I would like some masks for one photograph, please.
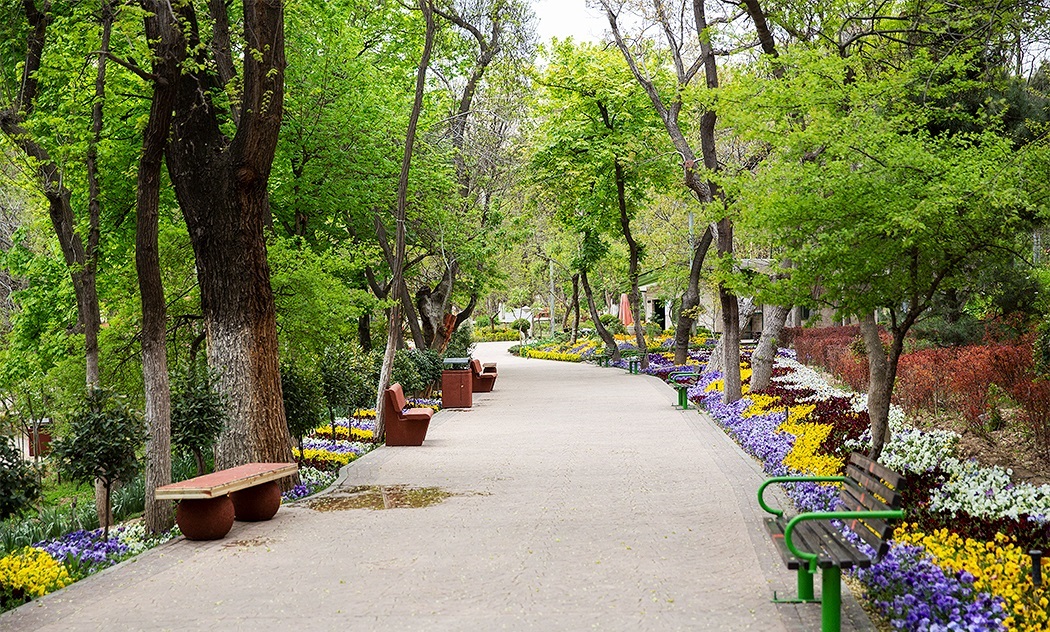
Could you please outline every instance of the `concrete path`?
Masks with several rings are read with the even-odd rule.
[[[337,497],[356,486],[402,485],[439,488],[453,495],[434,506],[383,510],[357,509],[323,512],[300,506],[284,507],[270,523],[237,523],[225,540],[207,543],[177,540],[0,617],[0,631],[30,630],[406,630],[756,630],[765,632],[819,630],[819,606],[778,606],[769,602],[773,592],[790,595],[794,581],[766,537],[753,493],[762,479],[758,466],[701,413],[674,409],[675,392],[657,379],[589,365],[519,359],[505,353],[508,343],[480,344],[474,356],[499,363],[495,392],[475,395],[473,408],[438,412],[422,448],[382,448],[351,464],[329,494]],[[845,630],[872,629],[846,590]]]

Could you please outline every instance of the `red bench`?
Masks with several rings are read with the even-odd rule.
[[[405,410],[407,405],[402,386],[398,383],[394,383],[384,392],[384,417],[386,440],[386,446],[419,446],[423,443],[433,412],[430,408],[413,408]]]
[[[492,392],[497,376],[496,364],[487,364],[483,366],[478,359],[472,359],[470,362],[472,377],[472,388],[473,392]]]
[[[261,521],[271,519],[280,507],[281,494],[276,480],[295,474],[298,469],[297,463],[250,463],[160,487],[155,490],[155,497],[159,500],[180,500],[176,512],[176,522],[186,538],[193,540],[210,540],[223,538],[229,531],[235,519],[242,521]]]

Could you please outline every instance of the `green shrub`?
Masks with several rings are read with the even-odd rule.
[[[39,473],[25,460],[11,437],[0,436],[0,520],[21,514],[39,497],[41,490]]]
[[[446,357],[469,357],[474,347],[473,328],[467,320],[459,326],[453,333],[450,339],[446,352]]]
[[[514,321],[510,324],[510,329],[521,332],[527,334],[531,327],[531,322],[527,319],[523,318],[519,318]]]
[[[198,475],[206,473],[206,467],[204,454],[214,446],[228,418],[226,399],[216,389],[214,376],[204,370],[199,374],[193,372],[187,377],[177,379],[171,397],[171,435],[172,445],[176,450],[193,456],[197,465]]]
[[[599,319],[608,331],[614,335],[621,335],[626,334],[626,328],[617,316],[610,314],[602,314]]]

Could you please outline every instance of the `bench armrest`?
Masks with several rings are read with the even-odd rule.
[[[842,476],[781,476],[770,478],[763,482],[758,489],[757,495],[760,507],[768,513],[778,517],[783,516],[783,511],[778,509],[770,508],[766,503],[764,499],[764,490],[773,483],[798,482],[851,482],[850,478]]]
[[[670,373],[669,372],[667,379],[669,380],[673,380],[680,377],[699,377],[701,374],[695,371],[675,371]]]
[[[804,552],[796,548],[791,537],[796,526],[804,521],[823,520],[877,519],[903,519],[905,513],[900,510],[884,510],[880,511],[848,511],[814,512],[800,514],[792,518],[788,523],[784,531],[784,538],[786,546],[796,557],[807,562],[810,573],[816,573],[818,556],[814,553]]]

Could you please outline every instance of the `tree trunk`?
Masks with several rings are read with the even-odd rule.
[[[291,439],[285,419],[278,366],[276,320],[264,234],[270,219],[268,183],[282,117],[284,66],[283,2],[244,2],[244,43],[242,107],[233,139],[224,136],[219,111],[209,95],[222,89],[211,72],[210,50],[202,44],[193,3],[176,4],[180,22],[188,26],[188,47],[194,56],[192,67],[180,75],[167,163],[173,185],[188,228],[196,259],[203,317],[207,332],[209,365],[219,374],[218,387],[228,400],[230,417],[216,447],[216,468],[222,469],[253,461],[288,462],[292,460]],[[217,22],[225,18],[226,7],[214,2],[211,6]],[[288,479],[281,486],[293,485],[296,481]],[[227,51],[214,51],[222,59]]]
[[[361,315],[358,320],[358,331],[359,343],[363,351],[367,353],[372,350],[371,327],[371,314],[367,312]]]
[[[622,358],[617,344],[613,336],[602,323],[596,308],[591,289],[588,280],[586,270],[580,270],[580,278],[585,294],[592,319],[595,325],[596,332],[606,345],[607,350],[612,360],[617,362]]]
[[[629,302],[633,314],[636,345],[640,354],[641,366],[643,370],[648,368],[648,356],[643,321],[643,313],[638,279],[640,272],[641,247],[633,237],[630,227],[630,216],[628,212],[626,201],[626,177],[623,167],[618,158],[614,158],[614,173],[617,191],[617,200],[622,233],[628,245],[629,251],[629,277],[631,285],[629,296]],[[603,117],[608,118],[603,109]]]
[[[699,305],[699,280],[706,255],[713,240],[713,233],[709,225],[700,240],[694,244],[687,287],[683,297],[677,320],[675,332],[675,365],[681,366],[687,363],[689,356],[689,342],[691,331],[696,319],[696,309]]]
[[[418,122],[422,110],[427,70],[433,48],[436,30],[432,6],[428,0],[418,0],[425,22],[425,41],[417,71],[414,100],[406,132],[405,146],[399,179],[395,214],[396,226],[395,249],[392,270],[393,275],[391,287],[397,288],[403,285],[403,268],[405,257],[405,227],[408,181]],[[385,435],[384,413],[385,409],[385,391],[389,384],[396,349],[397,335],[400,328],[400,302],[394,302],[391,309],[386,348],[378,385],[376,409],[375,437],[377,441],[383,439]]]
[[[711,370],[725,371],[725,335],[719,337],[708,361],[707,367]],[[738,312],[738,322],[744,324],[748,322],[752,316],[756,308],[753,297],[737,298]]]
[[[580,317],[579,292],[579,273],[573,275],[572,280],[572,285],[573,289],[571,301],[571,307],[574,313],[571,340],[571,344],[576,345],[579,333]]]
[[[422,327],[425,344],[427,349],[440,349],[445,347],[452,332],[445,327],[444,323],[445,315],[451,311],[451,294],[455,279],[459,268],[457,263],[453,262],[447,265],[441,280],[436,287],[432,289],[426,286],[419,289],[416,294],[416,307],[421,318]]]
[[[137,216],[136,235],[136,265],[142,308],[142,350],[146,416],[148,435],[145,475],[145,523],[148,532],[156,534],[169,530],[173,523],[173,506],[171,501],[155,500],[155,489],[171,482],[170,391],[166,342],[166,307],[159,260],[159,201],[162,162],[177,94],[179,70],[185,51],[185,43],[177,24],[166,3],[153,1],[148,4],[144,20],[147,38],[153,43],[153,74],[160,78],[154,85],[150,113],[143,135],[143,146],[139,164],[136,203]]]
[[[894,329],[889,351],[885,348],[879,336],[879,330],[872,312],[861,319],[860,324],[861,333],[865,343],[869,365],[869,382],[867,408],[871,422],[872,445],[868,457],[877,460],[891,436],[891,431],[888,421],[889,410],[900,356],[903,349],[903,341],[906,330]]]
[[[742,398],[742,389],[740,371],[740,329],[739,306],[736,298],[724,283],[719,283],[719,296],[722,309],[722,317],[724,348],[724,403],[732,403]],[[718,223],[717,240],[719,254],[724,255],[733,253],[733,228],[731,219],[725,218]]]
[[[763,330],[757,346],[752,356],[752,374],[750,388],[752,392],[761,391],[768,387],[771,377],[779,340],[791,307],[773,306],[770,313],[765,315]]]

